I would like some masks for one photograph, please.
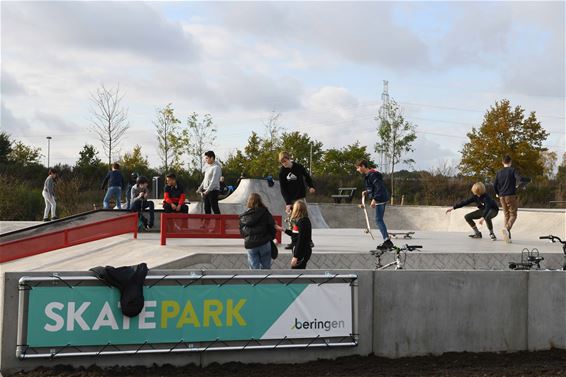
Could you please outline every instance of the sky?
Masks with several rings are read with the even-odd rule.
[[[565,86],[565,1],[480,2],[98,2],[1,2],[1,128],[14,138],[39,148],[47,155],[47,136],[51,136],[51,164],[74,164],[83,145],[92,144],[102,152],[102,147],[92,130],[89,95],[101,85],[120,88],[124,94],[123,105],[128,108],[130,127],[117,152],[126,153],[139,144],[153,167],[160,165],[154,121],[157,109],[172,103],[178,118],[185,123],[189,113],[211,114],[219,132],[213,149],[221,159],[244,147],[252,131],[264,135],[264,124],[273,111],[281,114],[279,125],[287,131],[305,132],[328,148],[340,148],[358,141],[372,152],[377,139],[375,116],[380,106],[384,79],[389,82],[389,96],[398,102],[406,119],[416,125],[417,139],[410,157],[416,161],[410,168],[430,170],[447,164],[456,166],[468,131],[480,126],[486,110],[503,98],[529,112],[535,111],[542,125],[550,134],[545,146],[561,155],[566,148]]]

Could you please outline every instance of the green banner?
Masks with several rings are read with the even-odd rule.
[[[306,288],[308,284],[261,284],[255,285],[223,285],[167,286],[159,285],[144,288],[145,307],[141,314],[133,318],[124,317],[119,310],[119,290],[104,286],[66,287],[34,287],[29,293],[27,332],[27,345],[34,347],[50,347],[70,345],[80,346],[114,344],[175,343],[182,341],[189,343],[198,341],[261,339],[266,332]]]

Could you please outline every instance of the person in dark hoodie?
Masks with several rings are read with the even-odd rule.
[[[370,208],[375,208],[376,212],[375,221],[384,241],[382,244],[377,246],[377,249],[382,250],[386,250],[391,249],[394,245],[390,239],[387,227],[384,221],[384,215],[387,202],[389,199],[389,193],[384,183],[382,174],[375,169],[370,169],[368,160],[360,160],[356,162],[356,169],[360,174],[364,175],[364,182],[366,189],[362,194],[371,200]]]
[[[466,222],[472,227],[474,234],[468,236],[471,238],[482,239],[482,234],[478,229],[474,221],[476,219],[480,219],[479,223],[481,226],[485,222],[490,233],[490,237],[492,241],[496,241],[496,237],[493,231],[492,219],[497,216],[499,208],[497,204],[486,192],[485,184],[478,182],[472,186],[471,190],[473,194],[470,198],[457,203],[445,212],[448,213],[455,209],[461,208],[470,204],[475,204],[478,209],[465,215]]]
[[[291,160],[288,152],[283,151],[279,153],[279,161],[281,165],[279,174],[280,190],[286,204],[286,212],[289,214],[295,201],[305,198],[307,185],[309,189],[309,193],[315,193],[314,183],[310,175],[302,165],[296,162]],[[287,245],[285,249],[292,249],[296,240],[293,235],[291,244]]]
[[[504,167],[496,173],[496,177],[494,183],[494,188],[496,195],[500,200],[504,215],[504,228],[502,231],[504,238],[507,243],[511,243],[511,229],[517,218],[518,201],[517,198],[517,188],[521,183],[530,179],[521,177],[516,169],[512,167],[512,159],[509,155],[505,155],[502,162]]]
[[[248,261],[250,269],[271,269],[271,242],[275,237],[276,231],[273,217],[263,202],[259,193],[251,193],[248,198],[247,205],[248,210],[240,215],[240,233],[244,240],[244,244],[248,254]]]
[[[103,190],[107,185],[107,190],[105,196],[103,200],[103,209],[109,209],[109,203],[112,198],[115,198],[117,208],[121,210],[121,198],[122,190],[124,186],[124,180],[122,175],[120,171],[120,165],[117,163],[112,163],[112,170],[108,172],[103,181],[101,187]]]
[[[306,269],[307,263],[309,261],[312,254],[312,225],[308,216],[308,211],[307,206],[304,200],[297,200],[293,205],[291,216],[291,220],[293,224],[292,230],[284,229],[278,225],[276,225],[276,230],[283,231],[290,236],[292,235],[296,237],[296,241],[293,247],[291,263],[291,269]]]

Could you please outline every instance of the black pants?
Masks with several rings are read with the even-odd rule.
[[[165,213],[174,213],[178,211],[172,209],[171,205],[168,203],[164,203],[163,205],[163,209]],[[189,207],[185,204],[184,203],[181,207],[180,211],[177,212],[181,213],[188,213]]]
[[[469,213],[465,215],[465,219],[471,227],[477,226],[473,220],[482,218],[483,216],[490,233],[493,233],[493,228],[492,219],[498,215],[498,209],[490,209],[486,215],[484,216],[484,210],[479,209]]]
[[[308,258],[304,258],[299,260],[296,266],[291,267],[291,269],[306,269],[307,264],[309,259]]]
[[[220,214],[220,211],[218,203],[219,190],[213,190],[208,193],[208,194],[204,196],[203,201],[204,199],[204,204],[205,214],[211,214],[213,210],[214,214]]]
[[[149,227],[153,227],[154,223],[154,205],[153,201],[139,200],[136,201],[132,203],[131,204],[131,209],[129,209],[133,212],[137,212],[141,217],[141,214],[143,210],[149,210]]]

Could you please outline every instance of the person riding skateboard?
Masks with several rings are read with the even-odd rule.
[[[384,241],[382,244],[377,246],[377,249],[382,250],[391,249],[394,245],[390,239],[386,225],[384,221],[384,216],[386,204],[389,199],[389,193],[383,181],[383,175],[375,169],[370,169],[368,160],[360,160],[355,163],[356,171],[364,176],[364,182],[366,190],[361,193],[371,200],[370,206],[376,210],[375,221]]]

